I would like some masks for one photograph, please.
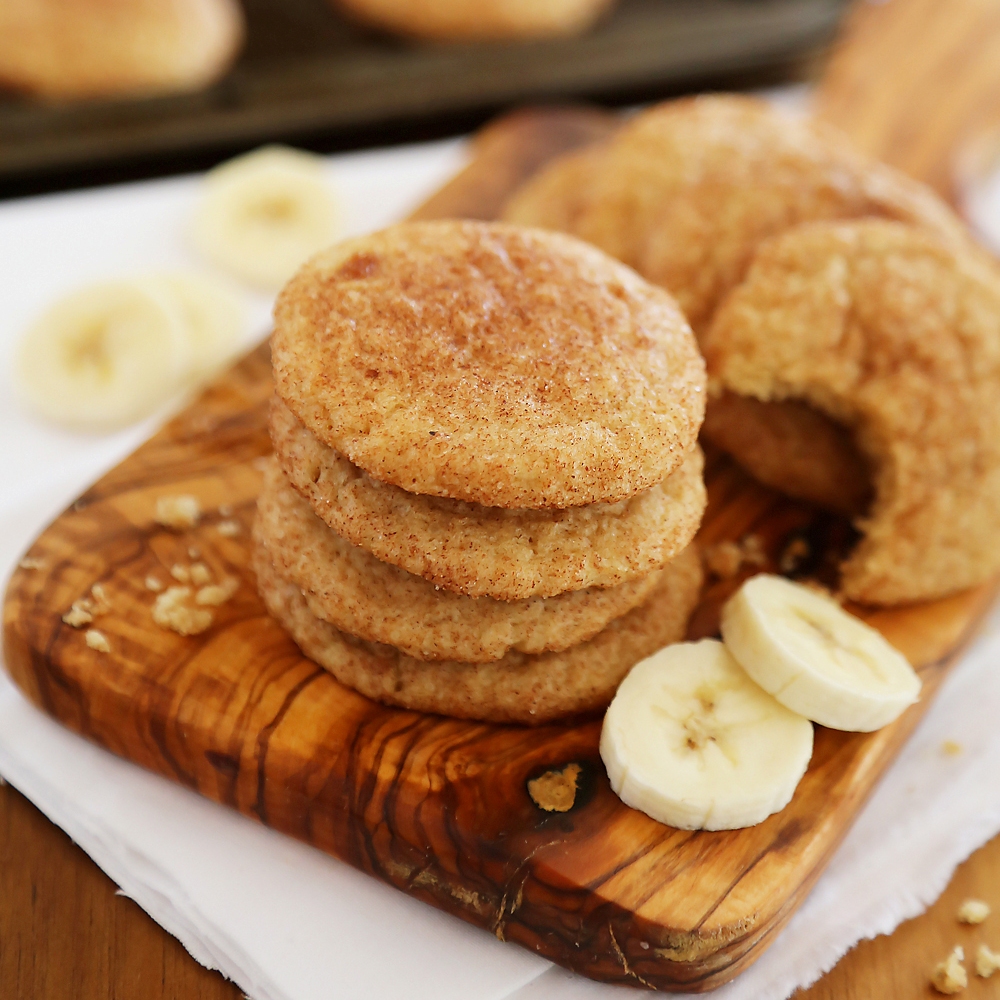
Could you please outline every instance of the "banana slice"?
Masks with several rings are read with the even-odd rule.
[[[280,288],[306,259],[335,240],[340,213],[324,173],[322,157],[281,146],[268,146],[225,163],[206,174],[204,198],[193,220],[192,237],[197,248],[217,265],[249,283],[270,290]]]
[[[182,315],[175,301],[149,281],[107,282],[85,288],[55,303],[31,328],[20,345],[16,365],[19,388],[28,403],[45,418],[76,428],[104,430],[123,426],[148,414],[175,392],[191,363],[192,349]]]
[[[711,640],[669,646],[636,665],[622,683],[605,716],[599,747],[613,788],[625,803],[668,825],[683,829],[723,830],[752,826],[787,805],[808,765],[813,748],[813,727],[807,720],[785,708],[749,679],[721,642]]]
[[[243,302],[224,285],[215,280],[192,274],[177,273],[157,275],[149,279],[150,284],[174,300],[182,315],[191,348],[191,377],[196,381],[202,381],[214,373],[237,353],[243,342],[242,334],[246,325],[246,312]]]
[[[818,593],[780,577],[763,574],[750,578],[722,609],[721,629],[724,643],[751,678],[788,708],[828,728],[868,733],[892,721],[918,699],[921,682],[906,658],[889,644],[880,633]]]

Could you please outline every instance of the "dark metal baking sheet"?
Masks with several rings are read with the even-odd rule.
[[[325,0],[247,0],[248,44],[232,70],[218,85],[200,93],[153,99],[92,102],[54,106],[9,96],[0,99],[0,195],[46,186],[44,178],[62,175],[64,187],[91,170],[126,164],[161,164],[164,172],[185,156],[192,163],[272,140],[298,141],[324,149],[377,141],[400,124],[464,114],[468,122],[519,102],[602,97],[677,89],[686,82],[779,64],[830,39],[845,0],[625,0],[597,29],[579,38],[521,44],[433,45],[412,43],[372,33],[339,17]]]

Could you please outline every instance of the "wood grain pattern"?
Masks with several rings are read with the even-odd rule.
[[[270,451],[264,421],[270,385],[267,351],[263,346],[222,378],[180,416],[81,497],[30,548],[31,565],[14,572],[4,609],[4,652],[9,669],[30,698],[66,725],[115,752],[322,849],[420,898],[596,979],[675,990],[707,990],[730,979],[760,954],[808,892],[869,791],[930,702],[955,655],[994,596],[992,586],[932,604],[867,616],[920,667],[925,698],[894,724],[870,736],[818,730],[813,761],[790,806],[755,828],[722,833],[671,831],[623,805],[611,792],[598,754],[599,719],[531,730],[483,725],[383,708],[344,688],[303,656],[260,606],[248,567],[248,528],[260,475],[254,460]],[[843,524],[756,485],[722,456],[712,455],[707,468],[710,503],[700,538],[702,545],[755,533],[764,541],[773,569],[792,541],[806,538],[812,555],[802,570],[821,572],[825,557],[845,538]],[[236,575],[242,585],[206,634],[185,638],[154,626],[146,575],[167,579],[171,566],[190,563],[192,546],[216,577]],[[94,623],[109,638],[111,653],[96,652],[59,617],[96,582],[104,584],[113,609]],[[579,790],[568,813],[539,810],[528,793],[528,781],[569,764],[580,766]],[[158,496],[193,492],[209,513],[197,528],[177,534],[154,524],[153,513]],[[692,637],[715,633],[719,605],[739,580],[711,581],[691,622]],[[219,533],[219,504],[232,506],[243,528],[236,538]],[[488,156],[463,187],[496,192]]]
[[[1000,125],[1000,4],[993,0],[893,0],[887,3],[855,3],[815,96],[815,113],[843,129],[861,149],[930,184],[948,199],[955,200],[955,159],[978,135]]]
[[[989,588],[919,608],[877,613],[874,621],[921,666],[926,697],[894,725],[869,736],[818,730],[813,762],[790,807],[755,828],[723,834],[673,831],[622,805],[609,789],[597,751],[600,720],[531,730],[481,725],[383,708],[351,692],[305,658],[262,609],[247,567],[247,531],[260,476],[253,459],[269,451],[264,415],[271,381],[264,347],[232,370],[186,411],[79,499],[27,553],[46,567],[15,572],[4,610],[6,662],[20,686],[46,711],[95,742],[284,832],[305,840],[392,884],[589,976],[668,989],[707,989],[736,975],[781,927],[815,880],[861,802],[925,708],[959,645],[993,595]],[[757,532],[775,558],[792,537],[830,538],[829,520],[756,486],[721,456],[709,463],[710,508],[701,537],[705,543]],[[153,626],[144,578],[190,562],[192,545],[217,576],[238,575],[243,585],[206,634],[188,639]],[[215,513],[190,532],[176,533],[153,524],[157,496],[193,492],[208,510],[232,504],[244,530],[235,539],[219,535]],[[582,767],[581,789],[571,812],[544,814],[527,795],[527,780],[574,761]],[[105,584],[113,610],[95,623],[111,642],[110,655],[86,648],[82,632],[62,624],[60,615],[96,581]],[[696,635],[714,632],[718,606],[735,581],[716,581],[692,622]]]

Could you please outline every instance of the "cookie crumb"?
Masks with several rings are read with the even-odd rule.
[[[103,633],[95,629],[89,629],[85,634],[85,640],[88,647],[97,651],[104,653],[109,653],[111,649],[109,642]]]
[[[111,605],[105,589],[103,585],[99,583],[95,583],[91,589],[91,596],[93,604],[93,612],[96,616],[105,614],[111,610]]]
[[[756,534],[747,534],[737,542],[725,540],[708,547],[704,552],[704,561],[707,569],[722,580],[733,577],[745,566],[759,568],[767,564],[767,554],[761,537]]]
[[[967,924],[980,924],[990,915],[990,906],[984,901],[970,898],[965,900],[958,909],[957,916],[959,922]]]
[[[779,569],[782,574],[790,574],[796,571],[801,564],[810,556],[811,550],[807,541],[801,537],[795,537],[783,550],[779,559]]]
[[[190,582],[190,572],[188,568],[179,563],[172,566],[170,572],[172,577],[180,583],[186,583]]]
[[[163,628],[172,630],[184,636],[199,634],[209,628],[213,620],[212,613],[208,610],[191,608],[186,603],[191,593],[190,587],[171,587],[157,597],[152,610],[152,616],[155,623]]]
[[[196,526],[200,519],[201,514],[200,505],[197,499],[191,495],[174,495],[159,497],[156,502],[156,509],[155,518],[156,522],[166,527],[176,530],[184,530]]]
[[[995,972],[1000,971],[1000,953],[994,952],[985,944],[981,943],[977,949],[975,963],[976,974],[983,978],[990,978]]]
[[[197,604],[204,605],[218,606],[229,600],[239,587],[239,579],[232,577],[226,577],[218,584],[204,586],[198,590],[195,599]]]
[[[194,560],[200,559],[201,553],[199,549],[195,546],[191,546],[188,550],[188,557]]]
[[[570,763],[560,770],[551,770],[527,782],[528,794],[539,809],[549,812],[568,812],[574,805],[578,787],[577,781],[582,769],[578,763]]]
[[[203,586],[211,582],[211,573],[208,567],[204,563],[198,562],[191,566],[189,571],[191,583],[197,586]]]
[[[955,741],[950,739],[942,742],[941,747],[941,752],[947,756],[959,756],[963,751],[962,745]]]
[[[931,977],[931,984],[936,991],[945,994],[956,994],[968,985],[968,979],[966,971],[961,963],[964,959],[964,949],[960,946],[956,946],[946,960],[936,966]]]
[[[742,561],[742,555],[740,547],[735,542],[726,540],[715,544],[705,549],[704,554],[705,567],[713,574],[721,579],[728,579],[738,574]]]
[[[20,568],[28,570],[37,570],[44,569],[46,565],[44,560],[26,556],[21,558],[18,564]]]
[[[62,616],[62,621],[74,628],[79,628],[90,623],[94,620],[93,609],[93,604],[91,600],[85,597],[73,602],[69,611]]]
[[[159,592],[163,590],[164,585],[160,579],[151,574],[146,576],[144,583],[147,590],[154,592]]]
[[[240,523],[234,520],[228,519],[218,523],[217,530],[222,537],[235,537],[241,533],[241,528]]]
[[[218,507],[218,513],[220,517],[227,518],[231,517],[233,510],[232,505],[227,504],[223,504]]]

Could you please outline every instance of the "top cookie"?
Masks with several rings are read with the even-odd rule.
[[[404,224],[338,245],[312,259],[281,292],[276,305],[272,352],[277,392],[312,434],[379,480],[412,492],[501,507],[565,507],[624,499],[664,479],[679,466],[695,442],[704,411],[704,366],[691,332],[673,298],[601,252],[568,236],[494,223],[443,221]]]
[[[508,221],[565,229],[595,244],[673,293],[696,331],[703,329],[721,298],[741,280],[757,244],[802,221],[879,216],[913,223],[953,245],[968,243],[961,223],[930,190],[892,169],[859,155],[841,134],[821,123],[792,117],[760,99],[717,94],[664,103],[634,117],[606,146],[556,162],[514,196],[503,214]]]

